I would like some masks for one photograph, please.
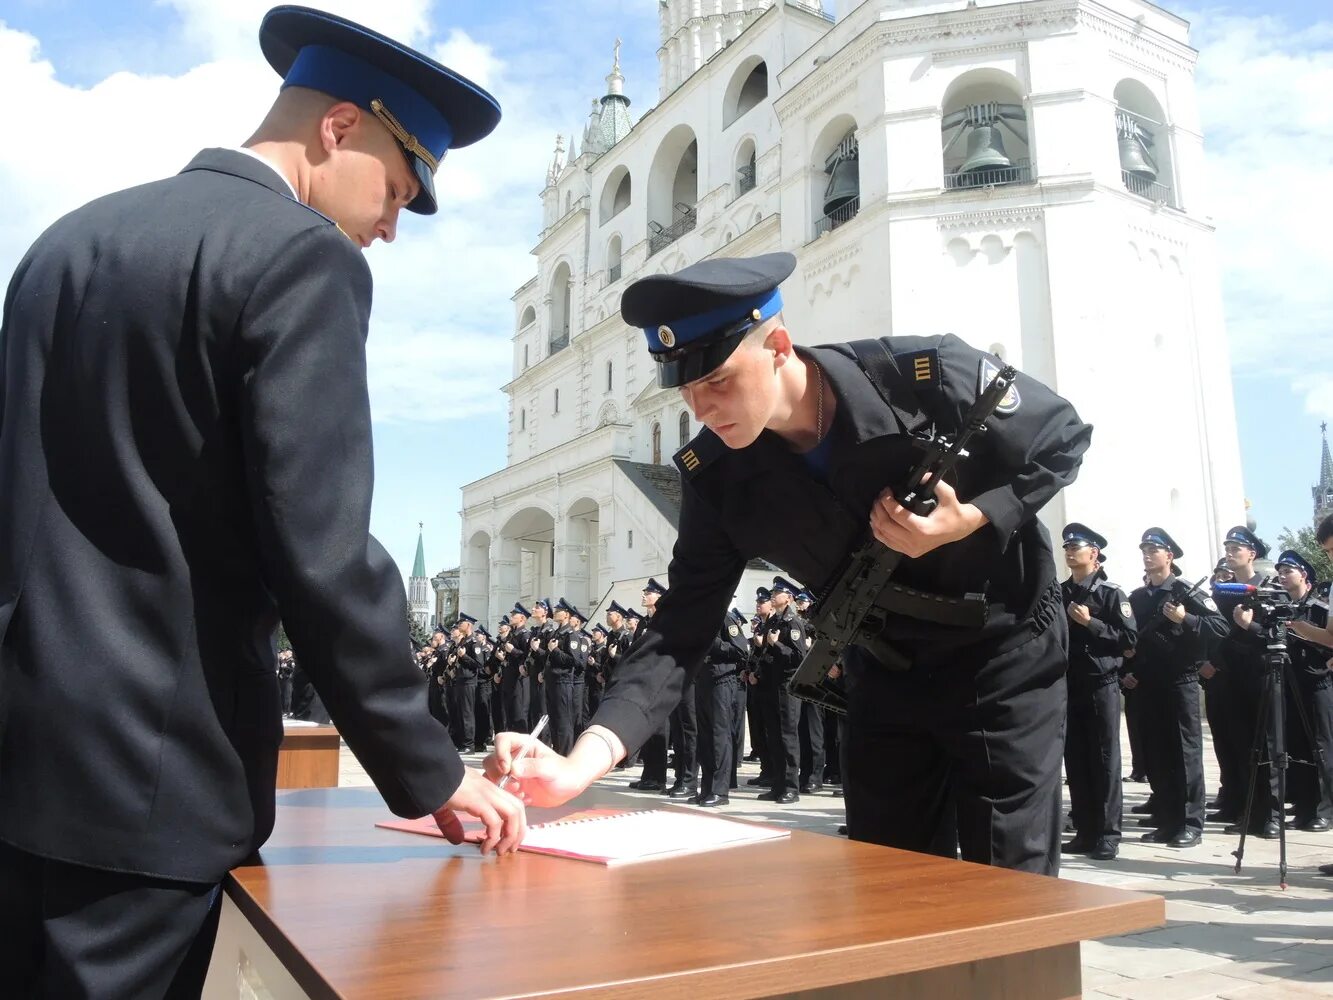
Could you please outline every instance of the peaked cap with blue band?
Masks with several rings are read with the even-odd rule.
[[[755,599],[756,603],[760,603],[770,601],[772,597],[771,591],[767,588],[761,586],[756,589],[756,595]]]
[[[511,614],[520,614],[526,618],[531,616],[531,612],[520,603],[516,603],[511,611]]]
[[[1284,565],[1292,567],[1304,573],[1310,583],[1314,583],[1318,577],[1312,565],[1294,550],[1284,550],[1279,556],[1275,563],[1276,568]]]
[[[627,616],[627,610],[616,601],[612,601],[606,610],[608,614],[612,612],[618,613],[623,617]]]
[[[660,596],[665,595],[667,588],[663,586],[654,579],[650,577],[643,588],[643,592],[648,593],[655,593]]]
[[[1170,535],[1162,528],[1154,526],[1144,532],[1141,539],[1140,548],[1147,544],[1167,549],[1172,553],[1173,560],[1183,558],[1183,551]]]
[[[1064,527],[1062,534],[1062,545],[1067,546],[1072,544],[1087,545],[1093,546],[1099,549],[1098,563],[1105,563],[1105,557],[1102,553],[1108,544],[1107,540],[1101,535],[1082,523],[1072,522]]]
[[[770,591],[775,594],[780,592],[785,593],[794,598],[800,589],[795,585],[782,576],[775,576]]]
[[[663,388],[675,388],[705,377],[724,364],[752,327],[780,313],[783,302],[778,286],[795,270],[796,260],[792,253],[780,252],[749,258],[716,258],[698,262],[674,274],[650,275],[631,284],[621,298],[621,314],[626,324],[643,328],[651,356],[657,364],[658,385]]]
[[[449,149],[465,147],[487,136],[500,121],[500,106],[493,96],[466,78],[410,48],[354,22],[329,13],[298,6],[278,6],[266,13],[260,28],[260,47],[267,61],[284,79],[283,87],[303,86],[355,104],[376,116],[398,142],[420,184],[420,194],[406,207],[416,214],[431,215],[438,210],[433,175]]]
[[[1231,528],[1226,534],[1224,543],[1233,543],[1249,547],[1255,551],[1257,558],[1261,559],[1266,558],[1269,552],[1269,546],[1255,535],[1247,526],[1238,525]]]

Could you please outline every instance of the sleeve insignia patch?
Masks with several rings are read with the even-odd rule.
[[[1120,605],[1120,611],[1123,618],[1128,619],[1132,617],[1132,607],[1128,601],[1123,601]]]
[[[790,636],[793,641],[800,641],[801,637],[799,629],[790,629]]]
[[[729,635],[736,638],[739,634],[739,630],[738,626],[734,625],[729,626],[728,631]]]
[[[999,373],[1000,368],[991,357],[983,355],[980,363],[979,370],[977,393],[981,395]],[[996,409],[996,413],[1002,415],[1010,415],[1018,410],[1021,400],[1016,382],[1009,389]]]

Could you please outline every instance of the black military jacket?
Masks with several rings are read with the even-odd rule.
[[[738,624],[728,615],[725,619],[712,643],[706,658],[714,680],[736,675],[746,666],[750,657],[748,640],[742,633]]]
[[[472,679],[478,677],[487,657],[487,649],[484,639],[478,635],[466,637],[457,647],[457,665],[460,675],[465,678]]]
[[[1162,587],[1155,590],[1145,585],[1135,589],[1129,596],[1138,632],[1134,657],[1123,660],[1121,674],[1131,673],[1143,684],[1170,683],[1195,676],[1200,662],[1210,657],[1227,631],[1227,622],[1210,596],[1184,598],[1189,586],[1177,577],[1167,580]],[[1162,609],[1167,602],[1181,604],[1186,613],[1183,622],[1173,623],[1164,617]]]
[[[810,644],[807,640],[807,625],[790,604],[784,611],[774,613],[763,623],[764,665],[759,677],[766,682],[783,683],[794,674]]]
[[[867,536],[870,506],[886,487],[899,489],[921,455],[917,436],[934,425],[954,433],[998,364],[956,337],[886,339],[887,353],[874,367],[891,400],[887,404],[868,379],[849,344],[839,344],[801,351],[823,367],[838,401],[831,436],[827,487],[813,477],[802,459],[769,430],[744,449],[730,450],[706,429],[675,457],[683,477],[679,534],[668,573],[672,584],[632,655],[623,663],[592,721],[614,730],[631,749],[643,743],[679,698],[688,672],[695,670],[711,645],[717,622],[729,607],[747,561],[761,556],[817,592],[823,589],[850,551]],[[918,662],[942,661],[969,645],[1007,638],[1061,612],[1049,537],[1036,518],[1037,511],[1074,478],[1092,432],[1069,403],[1038,382],[1021,374],[1009,399],[970,449],[972,455],[950,479],[964,502],[976,503],[991,523],[969,537],[903,563],[895,579],[918,589],[956,597],[982,592],[992,608],[986,629],[965,631],[915,619],[891,619],[885,635],[901,653]],[[777,512],[775,517],[755,518],[759,509]]]
[[[278,618],[341,732],[395,813],[418,817],[443,805],[463,778],[463,764],[423,702],[423,679],[408,653],[404,588],[398,568],[368,530],[373,468],[365,351],[372,278],[360,251],[330,220],[299,203],[273,169],[240,152],[211,148],[174,177],[100,198],[59,220],[27,251],[9,285],[0,332],[0,704],[8,704],[0,751],[0,839],[27,851],[90,866],[200,881],[215,881],[262,844],[271,830],[281,711],[273,662]],[[68,666],[71,662],[95,666],[95,683]]]
[[[586,661],[587,654],[591,646],[591,640],[580,630],[576,630],[570,625],[559,626],[548,639],[548,643],[552,639],[557,643],[554,649],[548,648],[546,663],[547,668],[556,672],[582,674]]]
[[[505,685],[510,688],[521,678],[527,675],[520,670],[525,670],[530,651],[531,631],[526,623],[522,628],[512,629],[505,643],[501,644],[505,651],[504,672]]]
[[[1066,610],[1071,603],[1087,606],[1092,619],[1086,625],[1079,625],[1071,619],[1069,623],[1069,662],[1068,677],[1071,690],[1089,690],[1117,682],[1124,653],[1134,648],[1137,640],[1137,628],[1129,599],[1117,585],[1109,582],[1104,570],[1099,569],[1084,584],[1076,584],[1071,577],[1061,583],[1062,602]]]
[[[536,679],[541,677],[547,664],[549,651],[548,643],[555,634],[559,627],[553,619],[548,618],[543,622],[532,628],[529,634],[529,644],[530,652],[527,664],[527,668],[529,677]]]
[[[1245,599],[1243,595],[1218,593],[1214,599],[1225,626],[1220,639],[1214,640],[1209,647],[1209,655],[1213,664],[1217,669],[1238,677],[1259,675],[1263,670],[1263,658],[1265,642],[1260,624],[1254,621],[1246,630],[1235,623],[1234,611]],[[1256,584],[1261,581],[1256,577],[1252,582]]]
[[[1300,673],[1310,678],[1319,679],[1329,676],[1328,661],[1333,655],[1333,650],[1320,644],[1303,640],[1289,632],[1289,650],[1293,667]],[[1307,621],[1320,628],[1327,628],[1328,618],[1329,584],[1320,583],[1312,587],[1297,605],[1295,616],[1296,620]]]

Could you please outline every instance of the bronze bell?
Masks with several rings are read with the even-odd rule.
[[[974,126],[968,137],[968,155],[959,170],[960,174],[981,170],[1012,167],[1012,163],[1006,154],[999,128],[992,124]]]
[[[824,195],[823,210],[825,215],[830,215],[859,197],[859,171],[858,160],[854,158],[842,158],[834,166]]]
[[[1138,136],[1121,131],[1118,140],[1120,163],[1123,171],[1149,182],[1157,181],[1158,172],[1144,143]]]

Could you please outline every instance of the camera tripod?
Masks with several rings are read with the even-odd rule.
[[[1239,874],[1242,867],[1260,767],[1266,765],[1276,770],[1276,803],[1269,806],[1276,809],[1279,847],[1279,888],[1287,889],[1287,870],[1285,809],[1287,769],[1291,763],[1315,766],[1320,784],[1326,781],[1322,750],[1315,738],[1306,707],[1300,698],[1293,699],[1300,721],[1316,760],[1306,761],[1290,758],[1286,751],[1284,707],[1284,683],[1289,683],[1286,674],[1291,666],[1286,620],[1279,620],[1265,627],[1264,680],[1258,708],[1243,815],[1241,819],[1238,848],[1232,853],[1235,858],[1234,873]],[[1325,792],[1333,796],[1333,789],[1325,788]],[[1261,759],[1271,751],[1270,760]]]

